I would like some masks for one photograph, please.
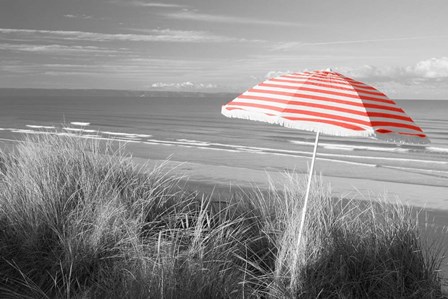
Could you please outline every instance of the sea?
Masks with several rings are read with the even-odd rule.
[[[22,140],[25,135],[50,134],[119,142],[124,143],[132,155],[144,159],[165,160],[196,163],[209,166],[213,173],[213,167],[223,166],[274,171],[290,171],[307,172],[314,141],[314,133],[291,129],[260,122],[227,118],[221,115],[221,106],[234,99],[238,94],[220,93],[148,92],[52,90],[7,90],[0,90],[0,142],[14,142]],[[405,110],[429,137],[431,144],[421,145],[394,144],[366,138],[352,138],[320,135],[317,161],[322,161],[317,170],[328,176],[353,178],[441,187],[448,187],[448,100],[428,100],[396,100],[397,104]]]

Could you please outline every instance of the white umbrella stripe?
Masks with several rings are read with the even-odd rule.
[[[239,97],[234,100],[234,102],[240,102],[262,104],[260,105],[266,104],[271,105],[277,107],[289,107],[297,109],[302,109],[311,105],[315,105],[316,107],[323,106],[321,107],[327,106],[331,111],[331,108],[340,109],[346,109],[354,111],[361,113],[366,113],[366,109],[362,107],[359,107],[347,105],[341,105],[337,103],[327,103],[319,101],[313,100],[309,101],[305,101],[298,99],[290,99],[290,97],[284,96],[279,96],[275,98],[281,101],[271,101],[276,99],[268,97],[256,97],[258,96],[251,97],[252,93],[247,93],[249,94],[245,94],[245,97]]]
[[[288,91],[296,89],[301,89],[311,91],[322,92],[324,93],[341,95],[356,98],[354,97],[361,96],[368,98],[372,98],[383,99],[388,100],[388,102],[393,102],[384,95],[380,93],[375,93],[367,92],[363,90],[358,90],[351,88],[340,88],[337,86],[331,85],[332,87],[326,85],[310,84],[310,82],[293,83],[287,82],[282,82],[269,80],[257,85],[258,87],[271,88],[278,88],[283,90],[281,91]]]
[[[282,79],[303,80],[320,84],[328,84],[343,87],[350,87],[350,86],[361,89],[367,91],[381,93],[372,87],[357,81],[349,82],[345,79],[336,79],[338,78],[333,76],[328,78],[320,76],[301,76],[287,75],[283,75],[285,76],[277,77],[278,79]]]
[[[363,111],[367,114],[369,112],[385,113],[389,115],[395,115],[399,117],[403,117],[410,118],[401,109],[390,106],[385,106],[382,104],[370,103],[360,104],[353,101],[348,101],[341,99],[332,99],[323,97],[315,96],[312,94],[307,94],[281,95],[256,89],[253,89],[244,93],[237,98],[238,100],[243,99],[260,100],[268,102],[274,102],[286,104],[308,106],[314,106],[318,107],[331,106],[337,107],[340,109],[344,109],[356,111]]]
[[[234,108],[238,108],[249,112],[262,113],[269,115],[273,115],[280,116],[284,118],[301,117],[316,117],[322,119],[332,120],[358,126],[368,127],[369,126],[383,128],[383,126],[388,126],[387,131],[392,127],[396,130],[410,129],[416,134],[421,134],[422,132],[413,122],[401,119],[392,119],[389,117],[372,117],[343,112],[334,110],[311,107],[298,107],[290,105],[285,106],[281,104],[271,103],[267,104],[262,101],[249,101],[242,99],[236,99],[229,105]]]
[[[238,101],[245,100],[261,101],[286,105],[310,106],[308,105],[335,107],[368,113],[382,113],[391,114],[403,117],[409,117],[400,109],[394,108],[396,107],[373,104],[370,105],[366,104],[362,105],[353,101],[343,101],[345,100],[337,101],[328,101],[321,99],[305,98],[298,95],[294,96],[283,95],[279,95],[262,92],[258,90],[252,90],[242,94],[238,98],[234,99]]]
[[[275,90],[275,87],[267,87],[262,85],[257,85],[247,91],[249,92],[254,92],[267,93],[277,95],[287,95],[295,97],[303,97],[311,99],[318,99],[330,101],[339,100],[348,101],[353,103],[362,104],[359,100],[362,99],[365,103],[386,105],[386,106],[398,108],[397,110],[403,111],[402,110],[397,107],[395,102],[388,99],[384,99],[380,98],[350,95],[350,96],[342,94],[334,94],[316,90],[298,89],[279,90]]]
[[[242,97],[240,96],[234,100],[232,105],[238,103],[245,103],[239,106],[243,106],[247,109],[252,106],[254,107],[267,106],[272,107],[271,109],[276,110],[283,109],[298,110],[294,113],[299,113],[304,109],[317,112],[335,114],[343,116],[358,118],[367,121],[371,119],[384,121],[393,119],[395,121],[399,121],[404,123],[413,124],[412,120],[405,113],[395,113],[378,109],[370,109],[367,111],[361,107],[353,107],[345,105],[338,105],[335,103],[331,103],[323,104],[318,101],[299,101],[297,100],[291,101],[279,99],[266,99],[255,97]],[[337,112],[343,112],[342,114]]]
[[[341,91],[337,91],[331,90],[327,88],[308,88],[304,85],[300,85],[296,87],[289,87],[277,85],[269,84],[265,84],[263,83],[254,87],[250,90],[269,91],[280,92],[287,93],[300,94],[322,96],[330,98],[339,99],[351,99],[355,101],[361,97],[368,101],[377,103],[378,102],[391,105],[392,106],[396,104],[386,97],[374,96],[362,93]]]

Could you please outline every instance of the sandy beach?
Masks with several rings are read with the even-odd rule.
[[[398,201],[411,206],[415,211],[419,211],[419,223],[424,239],[428,244],[440,242],[446,252],[448,249],[448,187],[395,182],[383,180],[372,180],[322,175],[322,181],[331,191],[332,196],[339,198],[376,201],[385,200],[394,203]],[[170,175],[184,177],[185,189],[192,191],[198,191],[207,196],[212,196],[218,200],[225,200],[232,192],[258,189],[262,191],[268,191],[272,184],[281,191],[283,185],[288,181],[284,171],[253,169],[235,166],[213,165],[189,162],[183,162],[160,160],[149,160],[141,158],[133,158],[134,162],[141,165],[145,165],[150,169],[158,165],[163,165]],[[448,260],[445,260],[441,268],[443,278],[448,280]],[[296,172],[296,178],[303,183],[307,177],[306,173],[300,174]],[[321,167],[328,166],[328,162],[319,161]],[[448,295],[448,286],[443,289]],[[414,178],[418,181],[418,175]]]
[[[135,159],[141,163],[147,160],[154,164],[167,160],[161,157],[169,158],[169,166],[174,168],[176,173],[188,177],[190,180],[223,187],[245,187],[253,185],[263,188],[268,188],[271,181],[281,186],[285,179],[284,174],[289,172],[306,177],[310,157],[273,156],[268,154],[261,156],[248,153],[219,152],[207,149],[203,149],[180,147],[169,147],[158,145],[147,145],[144,149],[140,146],[132,144],[130,147],[134,153]],[[323,182],[328,185],[335,196],[353,197],[359,199],[374,198],[378,196],[384,196],[392,200],[398,199],[407,204],[422,208],[442,210],[448,211],[448,191],[447,178],[429,170],[425,172],[415,172],[404,171],[399,168],[375,166],[339,161],[330,160],[320,157],[318,152],[315,172],[323,177]]]
[[[428,243],[440,241],[444,248],[448,251],[448,190],[447,179],[431,173],[405,172],[399,169],[366,166],[343,163],[317,158],[317,172],[322,178],[323,183],[331,192],[332,196],[349,199],[398,202],[408,205],[420,212],[419,223],[424,236]],[[162,163],[169,174],[185,177],[186,189],[203,192],[207,196],[212,195],[219,199],[224,199],[233,191],[259,189],[263,191],[269,190],[271,183],[280,190],[287,181],[286,173],[294,173],[298,180],[303,183],[308,176],[307,168],[311,158],[275,157],[275,167],[270,159],[263,159],[263,163],[254,155],[228,152],[216,154],[216,152],[204,149],[178,148],[169,147],[170,160],[160,160],[149,158],[161,156],[167,150],[166,146],[153,145],[150,151],[141,152],[136,146],[132,145],[133,150],[137,156],[133,158],[136,163],[144,164],[151,168]],[[448,278],[448,260],[445,261],[441,269],[444,278]],[[200,162],[207,158],[208,163]],[[266,167],[259,166],[264,163]],[[370,174],[367,179],[366,173]],[[137,157],[146,156],[147,158]]]

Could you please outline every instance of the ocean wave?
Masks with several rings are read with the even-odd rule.
[[[210,143],[201,141],[186,139],[177,139],[178,142],[189,144],[197,146],[206,146],[206,147],[210,146]]]
[[[102,137],[98,135],[86,134],[87,135],[82,135],[82,137],[87,138],[98,138]]]
[[[222,151],[236,153],[240,153],[242,152],[238,150],[228,149],[217,148],[209,147],[198,147],[196,148],[207,150],[209,150]]]
[[[309,151],[304,151],[257,147],[219,143],[196,141],[198,140],[179,139],[175,141],[151,139],[149,139],[147,144],[157,145],[190,147],[218,150],[233,152],[245,152],[257,154],[296,157],[309,157],[313,154]],[[366,163],[349,161],[346,159],[359,159],[371,161],[372,160],[381,162],[382,161],[388,161],[410,163],[448,165],[448,161],[425,160],[409,158],[389,157],[368,156],[360,155],[335,154],[331,153],[318,153],[319,159],[323,159],[335,161],[341,161],[341,163],[346,163],[356,165],[372,165],[376,167],[377,163]]]
[[[79,132],[83,133],[82,132],[90,133],[97,132],[94,130],[87,129],[77,128],[63,127],[63,130],[71,131],[75,132]]]
[[[389,147],[370,146],[362,145],[333,144],[333,143],[319,143],[319,146],[322,146],[323,148],[339,150],[361,150],[372,151],[391,152],[408,153],[414,151],[420,151],[424,152],[424,151],[444,153],[448,153],[448,148],[441,147],[425,146],[420,146],[422,147],[417,149],[415,148]],[[289,141],[294,144],[309,145],[314,145],[314,143],[294,140]]]
[[[12,128],[4,129],[13,132],[11,133],[26,134],[45,134],[59,136],[67,137],[84,138],[100,140],[113,141],[129,143],[141,143],[141,139],[132,139],[110,138],[105,137],[95,134],[81,134],[84,133],[93,133],[99,131],[76,128],[71,128],[65,127],[61,129],[69,132],[53,131],[47,131],[27,129],[22,129]],[[37,126],[35,127],[29,127],[32,128],[40,128],[43,126]]]
[[[323,148],[327,149],[338,150],[353,151],[356,150],[352,147],[346,146],[347,147],[342,146],[328,145],[324,145]]]
[[[383,165],[379,165],[379,167],[402,170],[411,171],[417,171],[426,173],[431,174],[437,174],[444,175],[448,175],[448,171],[443,170],[425,169],[417,168],[405,167],[395,166]]]
[[[55,127],[53,126],[36,125],[35,125],[26,125],[26,127],[38,129],[55,129]]]
[[[188,139],[165,140],[155,139],[148,139],[144,141],[134,139],[139,134],[134,134],[115,132],[108,132],[111,137],[107,137],[97,134],[105,132],[97,132],[96,134],[81,134],[87,132],[94,132],[94,130],[89,130],[74,128],[63,128],[68,132],[48,131],[25,129],[19,129],[9,128],[10,132],[25,134],[53,134],[59,136],[94,139],[98,140],[129,143],[137,143],[151,145],[175,146],[205,150],[209,150],[236,153],[247,153],[261,155],[267,155],[288,157],[292,158],[309,159],[312,153],[308,151],[302,151],[261,147],[256,147],[240,145],[208,142]],[[419,159],[407,158],[382,157],[355,155],[324,153],[319,153],[316,159],[320,161],[327,161],[333,163],[339,163],[367,167],[381,167],[410,172],[417,172],[422,174],[442,176],[448,176],[448,170],[438,169],[421,168],[432,164],[447,165],[448,161],[423,160]],[[407,162],[414,167],[410,167],[391,165],[387,165],[387,161],[402,162]],[[439,152],[444,151],[448,152],[448,149],[436,147],[429,147],[427,150]],[[350,149],[351,145],[337,145],[337,148]],[[366,162],[355,161],[355,159],[361,159]],[[326,143],[329,148],[334,145]]]
[[[51,133],[58,136],[74,137],[80,137],[83,135],[78,135],[73,133],[59,132],[54,132],[56,133]]]
[[[13,133],[24,134],[30,134],[41,135],[50,134],[50,132],[46,131],[37,131],[25,129],[7,129]]]
[[[129,133],[116,132],[104,131],[99,131],[103,134],[118,136],[128,136],[132,137],[136,135],[135,134]]]
[[[115,136],[119,136],[125,138],[147,138],[152,137],[152,135],[146,134],[127,133],[119,132],[104,131],[100,131],[100,133]]]
[[[319,142],[319,146],[321,146],[324,148],[332,149],[349,150],[360,150],[390,152],[396,152],[407,153],[411,151],[411,149],[402,148],[398,147],[384,147],[376,146],[358,145],[336,144],[331,143]],[[293,140],[289,140],[290,143],[304,145],[312,145],[313,147],[314,143],[313,142],[309,142]]]
[[[95,137],[88,135],[78,135],[74,137],[93,139],[95,140],[110,141],[116,142],[131,143],[141,143],[141,141],[137,140],[122,139],[114,138],[109,138],[103,137],[96,135]]]
[[[420,163],[432,163],[446,165],[448,164],[448,161],[443,161],[427,160],[407,158],[389,157],[379,157],[375,156],[355,155],[339,154],[327,153],[319,153],[318,155],[321,157],[347,158],[358,159],[383,160],[390,161],[411,162]],[[313,154],[309,151],[288,150],[260,147],[253,147],[249,146],[235,145],[219,143],[210,143],[211,146],[229,147],[234,148],[241,150],[245,149],[260,153],[261,152],[266,152],[276,154],[289,154],[292,156],[302,155],[305,156],[310,156]]]
[[[146,134],[129,133],[109,131],[99,131],[90,129],[65,127],[61,128],[67,132],[60,132],[56,131],[52,132],[37,130],[43,128],[50,129],[54,129],[54,126],[35,125],[26,125],[29,129],[10,128],[1,130],[9,130],[14,133],[27,134],[47,134],[51,133],[60,136],[64,136],[88,138],[100,140],[106,140],[130,143],[141,143],[151,145],[178,146],[189,148],[194,148],[237,153],[249,153],[263,155],[286,156],[291,157],[308,158],[312,155],[311,151],[284,149],[264,147],[260,147],[214,142],[210,142],[191,139],[179,139],[173,140],[151,139],[152,135]],[[448,165],[448,161],[444,160],[435,160],[417,159],[410,157],[371,156],[342,153],[327,153],[318,153],[318,159],[350,164],[357,165],[362,165],[372,167],[386,163],[394,162],[411,163],[417,167],[430,167],[427,165]],[[358,144],[335,144],[326,142],[322,142],[318,144],[322,148],[333,150],[350,151],[360,150],[373,151],[409,153],[416,150],[414,148],[388,147],[374,146]],[[448,148],[430,146],[428,147],[422,147],[422,151],[426,151],[434,153],[448,153]],[[290,143],[313,146],[313,142],[294,140],[289,140]],[[73,122],[70,124],[79,124],[79,122]],[[86,126],[89,123],[81,123]],[[141,138],[147,139],[144,142]],[[93,134],[84,134],[86,133],[95,133]]]
[[[28,134],[39,133],[41,132],[27,129],[10,129],[11,132],[15,133]]]
[[[88,126],[91,124],[88,122],[71,122],[70,124],[77,126]]]
[[[436,147],[426,147],[426,150],[433,152],[448,153],[448,148]]]

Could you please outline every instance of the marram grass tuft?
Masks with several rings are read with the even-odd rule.
[[[357,201],[332,198],[328,190],[316,179],[314,185],[300,250],[296,250],[304,185],[291,174],[281,190],[236,192],[220,199],[219,204],[210,196],[183,191],[181,180],[170,175],[170,170],[162,165],[152,169],[146,166],[136,166],[121,146],[77,137],[57,137],[49,134],[29,137],[9,153],[0,153],[0,298],[7,298],[420,298],[442,298],[439,271],[442,255],[437,249],[439,245],[426,246],[410,208],[381,201]]]

